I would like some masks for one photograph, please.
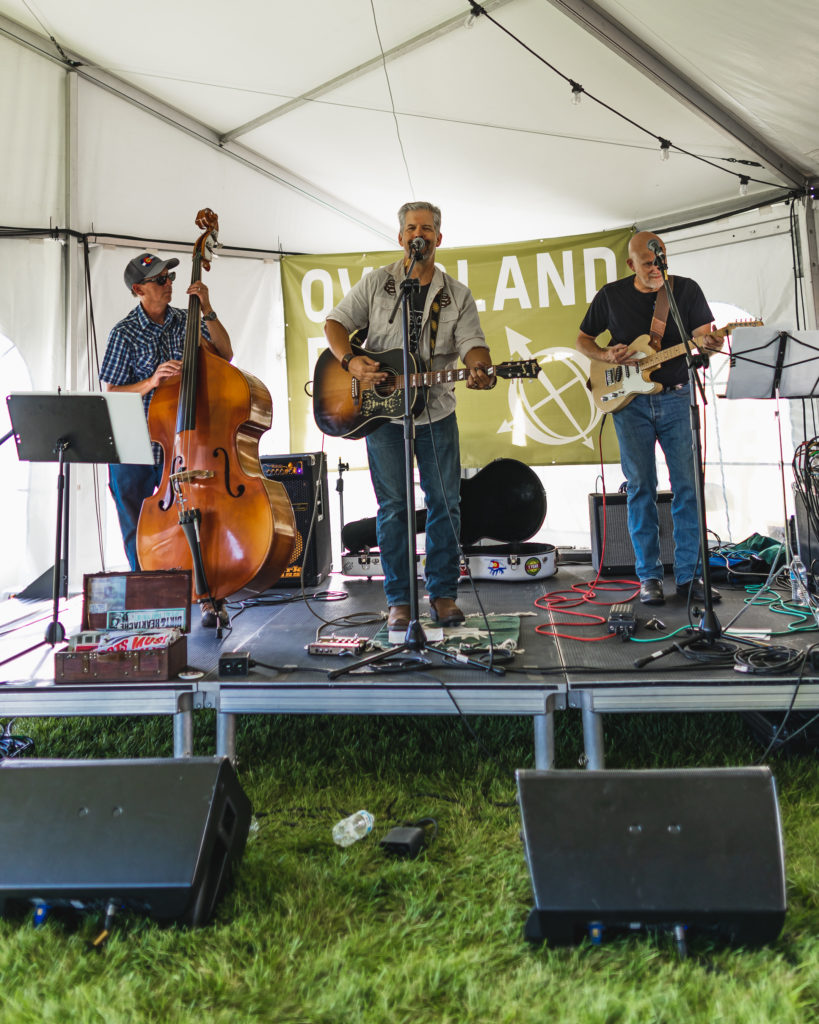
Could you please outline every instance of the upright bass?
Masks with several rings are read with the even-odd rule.
[[[137,549],[140,565],[147,570],[188,569],[193,571],[193,601],[218,601],[232,595],[248,595],[265,591],[278,580],[292,558],[296,533],[293,509],[282,483],[265,478],[258,456],[259,437],[272,425],[272,402],[264,383],[218,356],[204,340],[200,343],[200,304],[198,296],[190,294],[181,375],[158,385],[149,406],[148,425],[151,438],[162,446],[164,457],[163,473],[157,492],[143,503],[137,529]],[[206,208],[197,214],[196,226],[204,231],[194,246],[191,284],[200,281],[202,270],[209,270],[218,235],[218,217]]]

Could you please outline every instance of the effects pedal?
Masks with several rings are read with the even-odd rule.
[[[350,637],[338,637],[334,635],[310,643],[305,647],[309,654],[320,655],[357,655],[364,652],[368,644],[368,639],[356,636]]]
[[[608,633],[619,635],[624,642],[636,633],[637,623],[634,612],[634,605],[632,601],[628,603],[617,603],[610,606],[608,617]]]

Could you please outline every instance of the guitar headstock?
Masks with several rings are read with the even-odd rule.
[[[203,270],[209,270],[214,251],[218,244],[218,216],[209,208],[204,208],[197,213],[195,223],[204,232],[197,240],[194,246],[194,257],[198,254]]]
[[[749,319],[747,320],[737,321],[731,322],[727,324],[714,333],[724,336],[732,334],[735,329],[739,327],[749,327],[764,326],[762,319]]]
[[[498,364],[495,368],[496,375],[505,379],[532,379],[537,377],[541,370],[541,367],[536,359],[530,359]]]

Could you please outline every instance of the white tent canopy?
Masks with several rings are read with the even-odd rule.
[[[0,236],[0,341],[4,389],[92,388],[109,327],[130,308],[120,275],[127,258],[144,248],[184,254],[195,235],[194,212],[206,204],[219,212],[224,253],[210,286],[234,341],[238,360],[267,382],[278,414],[262,448],[269,452],[289,451],[278,252],[378,251],[394,246],[396,208],[408,198],[430,199],[444,209],[444,247],[546,238],[632,224],[665,229],[675,271],[698,278],[711,302],[732,305],[785,327],[815,326],[817,245],[811,189],[819,171],[819,126],[815,117],[819,9],[799,0],[714,4],[696,0],[678,6],[574,0],[494,0],[469,28],[467,0],[362,0],[346,4],[244,0],[230,5],[185,0],[147,11],[113,0],[0,0],[0,122],[7,147],[0,210]],[[0,452],[20,540],[0,575],[0,592],[20,585],[49,566],[52,544],[53,468],[20,466],[9,443]],[[95,568],[111,522],[91,530],[96,502],[89,475],[76,474],[75,563]],[[549,539],[571,538],[593,479],[587,469],[565,472],[578,496],[570,513],[550,507]],[[738,428],[740,450],[718,431],[724,460],[736,466],[777,459],[768,438],[748,450],[749,431]],[[740,536],[755,505],[736,478],[725,488],[718,474],[711,486],[747,509]],[[724,221],[702,222],[760,202],[771,204]],[[759,531],[777,519],[775,502],[753,524]],[[721,532],[731,515],[715,498]],[[794,261],[801,267],[802,298],[794,283]],[[583,89],[581,103],[572,103],[572,82]],[[120,559],[115,528],[110,557]],[[733,476],[752,479],[751,467]]]

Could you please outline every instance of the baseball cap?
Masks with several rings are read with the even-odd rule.
[[[134,258],[127,264],[124,275],[126,286],[130,292],[134,284],[138,284],[163,273],[166,269],[170,269],[179,265],[179,259],[173,258],[163,261],[158,256],[146,252]]]

